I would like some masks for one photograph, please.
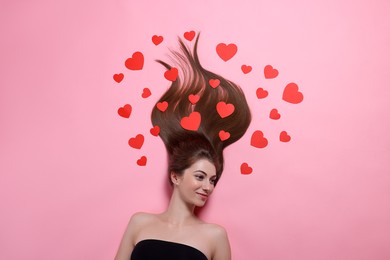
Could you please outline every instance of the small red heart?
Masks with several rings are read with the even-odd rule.
[[[150,96],[151,94],[151,92],[149,88],[144,88],[143,91],[142,96],[141,94],[142,98],[146,98]]]
[[[223,141],[224,141],[230,138],[230,133],[228,132],[223,131],[225,130],[221,130],[219,133],[220,140]]]
[[[270,117],[272,119],[276,120],[280,119],[281,116],[277,109],[272,109],[270,112],[269,118]]]
[[[227,61],[231,59],[237,52],[237,47],[236,45],[232,43],[227,45],[224,43],[219,43],[216,48],[217,53],[220,58],[226,62]]]
[[[152,37],[152,41],[156,46],[160,44],[163,40],[163,36],[161,36],[153,35]]]
[[[158,102],[156,106],[157,106],[158,109],[162,112],[164,112],[168,107],[168,102],[166,101],[162,101],[164,102]]]
[[[303,98],[303,94],[297,90],[299,89],[297,84],[293,83],[289,83],[285,88],[283,94],[283,100],[290,103],[295,104],[302,102]]]
[[[289,142],[291,140],[291,136],[288,135],[286,131],[282,131],[280,134],[280,137],[279,138],[281,142]]]
[[[124,76],[124,74],[122,73],[118,73],[120,74],[115,74],[113,75],[113,79],[118,83],[119,83],[123,80]]]
[[[264,74],[266,79],[270,79],[274,78],[278,76],[278,70],[273,68],[271,65],[266,65],[268,66],[265,66],[264,70]]]
[[[125,106],[119,108],[118,110],[118,114],[122,117],[127,118],[129,118],[132,111],[132,108],[130,104],[128,104],[124,105]]]
[[[137,165],[141,166],[145,166],[147,162],[147,157],[146,156],[142,156],[141,158],[137,160]]]
[[[234,112],[235,108],[233,104],[228,104],[222,101],[221,101],[217,103],[216,108],[218,113],[221,117],[222,118],[228,117],[230,115]]]
[[[220,84],[220,80],[218,79],[211,79],[210,78],[209,83],[212,88],[215,88],[219,86]]]
[[[190,32],[185,32],[184,34],[184,38],[188,40],[188,41],[192,41],[195,36],[195,32],[193,31],[188,31]]]
[[[256,96],[257,94],[258,99],[260,99],[264,98],[268,96],[268,91],[267,91],[262,88],[258,88],[256,91]]]
[[[160,127],[158,125],[154,126],[154,127],[150,129],[150,133],[154,136],[158,136],[160,132]]]
[[[199,95],[190,94],[188,97],[189,101],[193,104],[195,104],[199,101],[200,97]]]
[[[241,174],[247,175],[252,173],[253,169],[247,164],[249,163],[242,163],[240,168],[241,172]]]
[[[243,65],[242,64],[241,69],[244,74],[246,74],[252,71],[252,67],[251,66]]]
[[[136,135],[138,136],[129,139],[128,143],[132,148],[139,149],[141,148],[144,142],[144,136],[141,134]]]
[[[140,52],[134,52],[131,58],[128,58],[125,62],[125,66],[130,70],[142,70],[144,63],[144,57],[142,53]]]
[[[175,81],[177,79],[178,75],[178,69],[174,67],[173,67],[169,70],[165,71],[164,76],[167,80],[171,81]]]
[[[191,130],[194,131],[198,130],[199,127],[201,122],[201,116],[199,112],[195,112],[194,110],[188,117],[184,117],[182,118],[180,123],[183,128],[187,130]]]
[[[268,141],[264,136],[263,132],[258,130],[252,134],[251,141],[251,145],[257,148],[264,148],[268,145]]]

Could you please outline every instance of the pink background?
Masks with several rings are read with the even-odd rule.
[[[129,216],[136,211],[160,212],[167,203],[165,184],[165,150],[160,139],[149,134],[151,108],[169,84],[162,76],[164,69],[153,61],[157,58],[165,59],[169,48],[177,48],[176,37],[190,30],[201,31],[199,54],[204,66],[237,82],[243,87],[253,113],[253,120],[246,136],[225,151],[226,167],[223,177],[202,215],[205,220],[223,225],[228,231],[234,259],[377,259],[390,259],[390,142],[389,101],[390,33],[390,1],[283,0],[271,1],[178,1],[54,1],[1,1],[0,14],[0,124],[0,259],[113,259]],[[306,98],[302,103],[294,105],[280,100],[285,84],[296,82]],[[220,42],[237,44],[238,52],[230,61],[224,62],[216,55],[215,46]],[[136,51],[145,53],[145,65],[143,71],[129,71],[124,66],[124,61]],[[269,142],[268,148],[260,149],[249,146],[251,134],[256,130],[263,131]],[[126,142],[140,132],[145,135],[145,143],[141,150],[132,149]],[[276,79],[264,79],[263,69],[269,63],[280,71]],[[127,103],[131,104],[134,110],[128,120],[117,115],[117,109]],[[254,169],[251,175],[241,175],[240,168],[241,162],[247,162]],[[258,87],[268,89],[270,96],[260,101],[255,94]],[[293,137],[289,143],[279,142],[278,137],[281,130],[285,130]],[[270,120],[267,115],[272,108],[277,108],[282,116],[280,120]],[[165,36],[162,44],[155,46],[150,40],[154,34]],[[125,73],[125,79],[119,84],[112,79],[113,73]],[[239,68],[244,64],[251,65],[254,70],[245,76]],[[152,96],[146,99],[140,97],[143,87],[151,88]],[[136,162],[143,154],[148,157],[147,166],[139,167]]]

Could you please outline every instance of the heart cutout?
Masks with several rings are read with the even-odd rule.
[[[265,65],[264,71],[264,75],[266,79],[270,79],[275,78],[278,76],[278,70],[273,68],[271,65],[267,65],[266,67]]]
[[[160,44],[163,40],[163,36],[161,36],[153,35],[152,37],[152,41],[156,46]]]
[[[303,94],[300,92],[299,91],[298,85],[294,83],[289,83],[285,88],[283,92],[283,96],[282,99],[287,102],[294,104],[297,104],[303,101]]]
[[[272,119],[276,120],[280,119],[281,116],[277,109],[272,109],[270,112],[269,118],[270,117]]]
[[[221,141],[224,141],[230,138],[230,133],[228,132],[224,132],[226,131],[223,130],[219,131],[219,137]]]
[[[146,98],[150,96],[151,94],[151,92],[149,88],[144,88],[143,91],[142,96],[141,94],[142,98]]]
[[[281,142],[289,142],[291,139],[291,135],[290,137],[286,131],[282,131],[280,134],[279,138]]]
[[[155,126],[150,129],[150,133],[154,136],[158,136],[160,132],[160,127],[157,125]]]
[[[178,69],[174,67],[173,67],[169,70],[168,70],[164,73],[164,77],[168,80],[171,81],[175,81],[177,79],[178,75]]]
[[[193,40],[195,36],[195,32],[193,31],[189,31],[184,33],[184,38],[189,41],[192,41]]]
[[[216,51],[219,57],[226,62],[227,61],[231,59],[237,52],[237,47],[236,45],[232,43],[227,45],[224,43],[219,43],[216,48]]]
[[[251,174],[253,170],[248,164],[249,163],[242,163],[240,168],[241,172],[241,174],[246,175]]]
[[[121,117],[128,118],[130,117],[132,110],[132,108],[130,104],[127,104],[123,106],[118,109],[118,113]]]
[[[260,99],[264,98],[268,96],[268,91],[267,91],[262,88],[258,88],[256,91],[256,95],[258,99]]]
[[[241,69],[244,74],[247,74],[252,71],[252,67],[251,66],[243,65],[242,64]]]
[[[232,104],[228,104],[222,101],[221,101],[217,103],[216,107],[217,111],[221,118],[223,118],[227,117],[233,113],[235,109],[234,105]]]
[[[268,141],[264,136],[263,132],[259,130],[257,130],[252,134],[251,141],[251,145],[257,148],[264,148],[268,145]]]
[[[164,102],[158,102],[156,105],[158,109],[162,112],[166,111],[166,110],[168,107],[168,102],[166,101],[162,101]]]
[[[128,144],[133,148],[137,149],[141,149],[142,146],[144,142],[144,136],[141,134],[137,134],[139,135],[135,135],[137,136],[129,139]]]
[[[209,83],[212,88],[217,88],[220,84],[220,80],[218,79],[211,79],[210,78]]]
[[[194,94],[190,94],[188,97],[189,101],[193,104],[195,104],[199,101],[200,97],[199,95]]]
[[[115,74],[113,75],[113,79],[118,83],[119,83],[123,80],[124,76],[124,74],[122,73],[118,73],[120,74]]]
[[[125,62],[125,66],[130,70],[142,70],[144,63],[144,57],[142,53],[140,52],[137,52],[133,53],[132,57],[127,59]]]
[[[142,156],[141,158],[137,160],[137,165],[141,166],[145,166],[147,162],[147,157],[146,156]]]
[[[180,123],[183,128],[187,130],[196,131],[197,131],[200,125],[201,121],[201,116],[199,112],[193,111],[188,117],[184,117],[182,118]]]

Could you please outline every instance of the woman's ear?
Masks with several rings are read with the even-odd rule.
[[[171,171],[170,175],[171,181],[174,185],[178,185],[180,182],[180,176],[176,173],[172,171]]]

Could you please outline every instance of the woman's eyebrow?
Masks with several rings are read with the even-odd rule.
[[[196,170],[193,172],[198,172],[204,174],[206,177],[207,175],[207,173],[201,170]],[[216,178],[216,175],[214,175],[209,178]]]

